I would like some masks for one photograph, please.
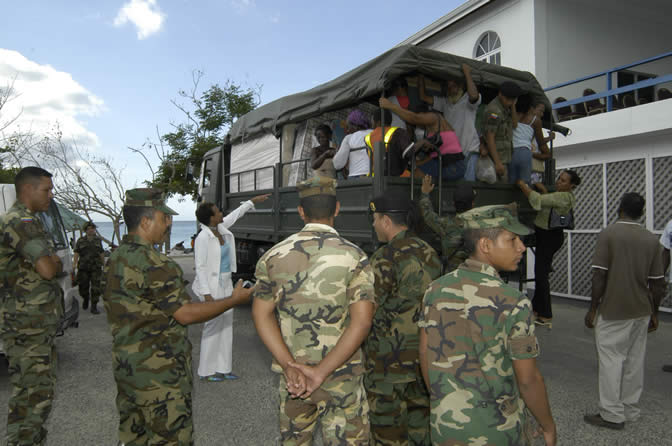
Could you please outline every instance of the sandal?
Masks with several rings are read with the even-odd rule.
[[[226,379],[224,375],[217,374],[213,374],[205,377],[200,377],[201,380],[211,382],[220,382],[225,380]]]

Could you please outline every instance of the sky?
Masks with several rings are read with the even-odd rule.
[[[261,103],[306,90],[332,79],[381,54],[459,6],[463,1],[343,1],[179,0],[107,0],[103,2],[81,1],[17,0],[3,3],[3,24],[0,28],[0,88],[12,84],[17,95],[1,110],[0,123],[15,115],[20,117],[5,132],[28,129],[40,135],[58,124],[64,136],[95,155],[109,157],[117,168],[123,169],[123,183],[126,188],[139,187],[151,174],[143,160],[127,148],[139,147],[149,138],[156,142],[156,129],[165,134],[172,129],[171,123],[183,122],[184,116],[171,102],[171,98],[179,101],[178,90],[191,90],[193,70],[202,70],[201,91],[216,83],[223,85],[228,79],[247,88],[261,85]],[[190,199],[181,201],[174,197],[168,204],[181,214],[176,219],[193,220],[195,205]]]

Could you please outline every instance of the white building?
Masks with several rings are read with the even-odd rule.
[[[672,12],[672,2],[665,0],[644,0],[635,3],[622,0],[470,0],[401,43],[413,44],[533,72],[544,89],[595,74],[611,71],[611,89],[625,87],[636,82],[649,82],[632,91],[615,91],[620,97],[611,97],[612,105],[623,100],[629,107],[562,122],[573,131],[568,137],[558,136],[553,147],[558,169],[571,168],[576,169],[584,182],[577,189],[576,229],[569,232],[563,248],[555,257],[552,290],[556,294],[587,299],[590,295],[591,281],[590,263],[597,235],[602,228],[615,221],[618,202],[624,192],[635,191],[645,196],[647,204],[644,225],[658,235],[672,215],[672,100],[661,100],[672,87],[672,28],[668,25]],[[546,92],[553,103],[559,96],[570,100],[582,97],[586,88],[606,95],[608,75],[602,75]],[[663,305],[672,308],[672,296],[668,296]],[[571,105],[576,109],[585,111],[583,103]],[[657,60],[630,66],[658,56]],[[607,97],[598,98],[605,105]]]

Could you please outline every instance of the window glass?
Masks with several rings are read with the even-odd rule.
[[[50,236],[57,250],[64,249],[67,247],[67,242],[65,232],[57,206],[54,200],[52,200],[49,207],[48,211],[44,212],[38,212],[37,214],[41,220],[47,232]]]
[[[492,64],[501,65],[501,42],[499,36],[494,31],[488,31],[478,41],[474,52],[474,56],[477,60],[487,62]]]
[[[211,158],[206,160],[204,166],[202,174],[202,181],[201,183],[203,188],[207,188],[210,186],[211,178],[211,174],[212,160]]]

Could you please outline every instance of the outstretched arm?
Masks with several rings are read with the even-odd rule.
[[[426,113],[417,113],[404,109],[385,98],[379,98],[379,104],[381,108],[389,110],[396,114],[409,124],[422,126],[424,127],[433,123],[437,119],[432,114]]]
[[[477,102],[479,97],[479,93],[477,88],[474,82],[471,74],[472,70],[470,66],[466,64],[462,64],[462,70],[465,76],[465,79],[469,101],[473,104]]]
[[[253,289],[247,289],[242,287],[243,281],[239,280],[230,298],[205,302],[190,302],[183,305],[172,314],[173,318],[183,325],[188,325],[207,321],[213,318],[235,306],[248,302]]]

